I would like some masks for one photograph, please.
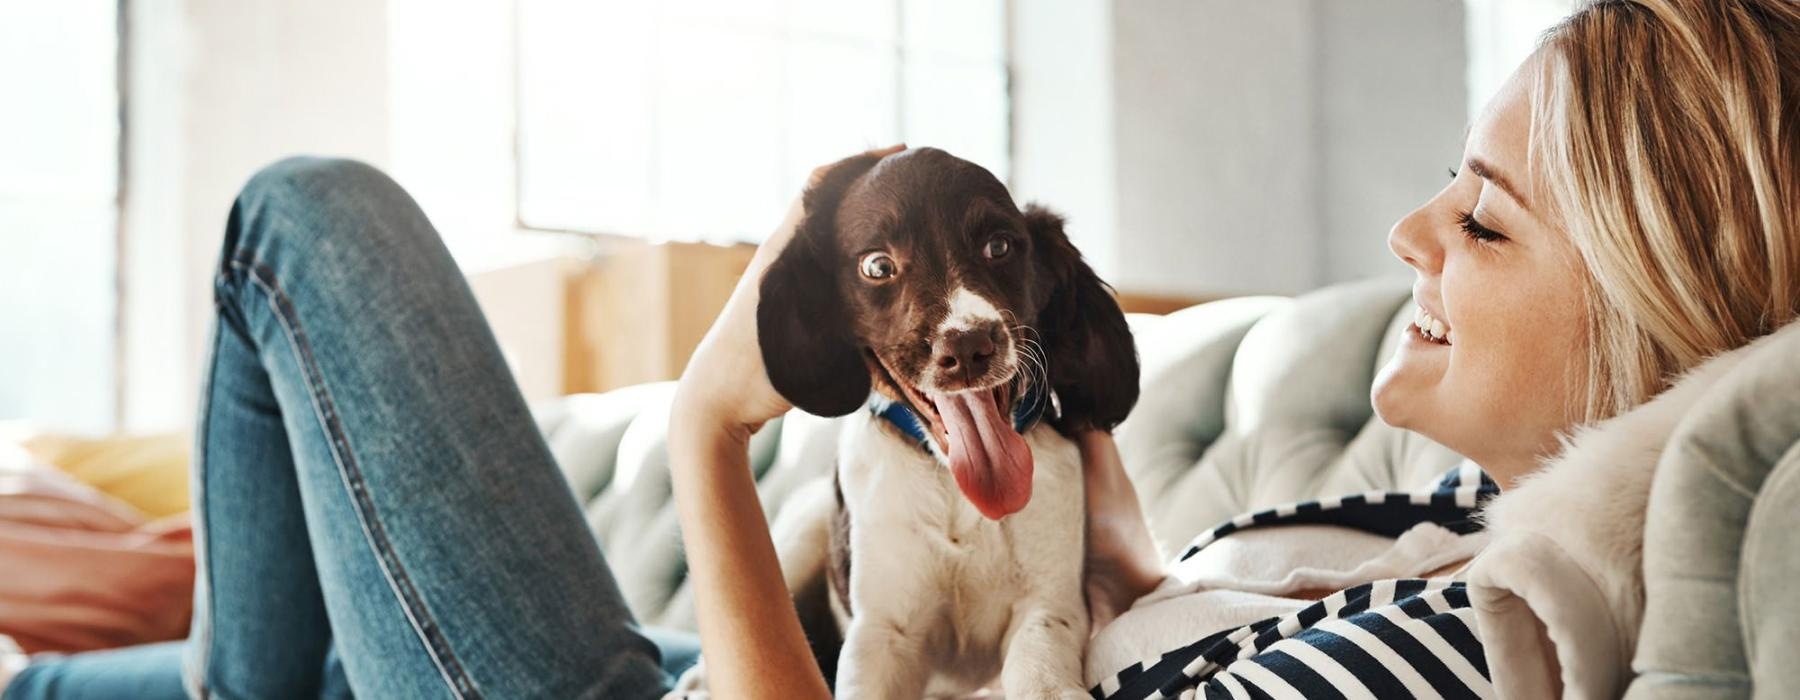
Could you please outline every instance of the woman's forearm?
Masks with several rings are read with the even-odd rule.
[[[748,453],[749,429],[701,420],[689,415],[672,420],[669,452],[678,516],[684,539],[710,690],[715,698],[830,698],[829,692],[805,638],[785,585],[749,466]]]
[[[1088,431],[1077,439],[1083,459],[1088,523],[1088,590],[1090,610],[1094,615],[1096,628],[1159,586],[1164,576],[1163,565],[1137,495],[1112,436],[1100,431]]]
[[[683,533],[710,687],[717,698],[829,698],[829,691],[805,638],[785,583],[748,464],[748,444],[753,428],[792,409],[770,382],[761,358],[756,318],[762,274],[793,237],[805,214],[804,196],[795,199],[783,221],[758,249],[717,319],[690,359],[680,381],[670,419],[669,454],[680,526]],[[866,152],[865,156],[883,157],[904,149],[900,145]],[[833,165],[814,169],[808,187],[820,181]]]

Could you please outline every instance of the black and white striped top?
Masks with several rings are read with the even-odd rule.
[[[1293,613],[1226,630],[1195,630],[1205,636],[1153,659],[1124,668],[1089,691],[1098,700],[1134,700],[1140,698],[1485,698],[1494,695],[1464,584],[1446,579],[1379,580],[1336,592]],[[1481,529],[1472,515],[1482,501],[1498,493],[1498,485],[1469,462],[1447,473],[1432,489],[1415,493],[1377,492],[1290,504],[1237,517],[1199,536],[1172,565],[1179,568],[1208,544],[1245,529],[1278,524],[1329,524],[1395,537],[1422,523],[1433,523],[1462,535]]]

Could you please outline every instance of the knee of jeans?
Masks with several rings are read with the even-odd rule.
[[[283,159],[261,169],[247,182],[239,196],[239,203],[264,204],[281,203],[348,204],[360,199],[389,200],[396,196],[404,196],[398,184],[378,169],[360,161],[350,159],[308,156],[295,156]]]
[[[350,159],[300,156],[283,159],[260,170],[245,184],[231,210],[223,253],[226,274],[233,263],[273,264],[277,249],[284,257],[312,258],[328,249],[340,254],[369,248],[372,236],[417,230],[421,227],[380,225],[390,218],[423,219],[414,202],[395,181],[371,165]]]

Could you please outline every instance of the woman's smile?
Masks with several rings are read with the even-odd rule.
[[[1445,346],[1452,346],[1452,332],[1451,327],[1422,306],[1415,306],[1413,321],[1408,330],[1415,336],[1426,343]]]

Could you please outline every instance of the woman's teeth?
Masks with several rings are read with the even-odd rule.
[[[1421,307],[1415,307],[1415,316],[1413,324],[1420,334],[1428,341],[1446,345],[1451,345],[1451,329],[1441,321],[1432,316]]]

